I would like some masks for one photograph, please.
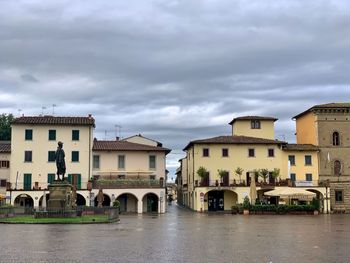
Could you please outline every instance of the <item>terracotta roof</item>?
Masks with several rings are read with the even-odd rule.
[[[190,147],[195,144],[286,144],[286,142],[277,140],[266,139],[254,137],[240,136],[217,136],[219,137],[207,138],[209,139],[196,140],[192,141],[183,149],[184,151],[188,149]]]
[[[11,142],[9,141],[0,141],[0,153],[11,153]]]
[[[283,146],[283,150],[290,151],[319,151],[319,148],[317,146],[310,144],[287,144]]]
[[[314,110],[321,109],[337,109],[337,108],[341,109],[345,109],[349,110],[350,108],[350,103],[326,103],[328,104],[323,104],[315,105],[307,110],[293,117],[292,119],[295,119],[300,117],[305,114]]]
[[[240,120],[264,120],[277,121],[278,119],[273,117],[259,116],[242,116],[240,117],[235,118],[228,124],[232,125],[235,121]]]
[[[95,121],[93,117],[70,117],[64,116],[66,117],[46,116],[22,116],[24,117],[15,118],[12,122],[12,124],[21,124],[42,125],[90,125],[95,127]]]
[[[93,151],[156,151],[165,152],[167,155],[171,150],[167,148],[151,146],[142,144],[133,143],[126,141],[102,141],[94,140],[93,145]]]

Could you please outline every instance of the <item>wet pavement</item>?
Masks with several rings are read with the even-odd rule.
[[[350,262],[350,215],[291,216],[257,215],[246,216],[240,215],[211,215],[194,213],[172,204],[165,215],[122,215],[120,223],[96,225],[0,225],[1,238],[0,243],[0,262],[277,262]]]

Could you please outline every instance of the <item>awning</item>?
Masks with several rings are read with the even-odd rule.
[[[282,198],[294,199],[305,200],[312,200],[312,198],[316,197],[316,193],[311,192],[304,189],[299,188],[295,188],[288,187],[284,188],[280,188],[266,192],[265,191],[264,195],[269,196],[278,196]]]
[[[6,196],[1,194],[0,195],[0,200],[6,199]]]

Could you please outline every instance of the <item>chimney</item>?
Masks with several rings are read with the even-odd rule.
[[[92,118],[92,114],[88,114],[88,117],[91,118]]]
[[[94,141],[97,141],[97,138],[95,136]]]
[[[119,136],[116,136],[116,141],[119,141],[120,137],[119,139]]]

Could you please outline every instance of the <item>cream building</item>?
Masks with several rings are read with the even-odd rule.
[[[7,194],[9,198],[7,202],[13,204],[17,204],[36,207],[40,206],[43,195],[47,192],[48,184],[54,180],[56,171],[55,157],[54,157],[58,141],[62,141],[65,154],[68,180],[77,187],[79,202],[87,203],[89,197],[87,194],[87,183],[92,175],[92,153],[94,120],[91,115],[87,117],[58,117],[48,116],[20,117],[15,119],[12,124],[10,184],[10,188]]]
[[[324,211],[329,207],[324,197],[326,196],[325,187],[318,187],[318,148],[313,145],[295,145],[274,139],[274,123],[277,119],[269,117],[251,116],[237,118],[230,122],[233,132],[231,136],[220,136],[207,139],[191,141],[184,149],[186,157],[180,160],[180,169],[177,173],[181,175],[181,185],[178,192],[182,194],[182,204],[196,211],[219,211],[230,210],[232,206],[238,203],[242,203],[245,196],[249,196],[251,179],[257,170],[265,169],[266,173],[265,179],[260,178],[257,182],[257,190],[259,198],[263,197],[264,192],[274,189],[291,186],[297,186],[316,193],[319,198],[324,200]],[[200,167],[204,167],[206,172],[205,176],[200,177],[197,172]],[[279,177],[275,180],[274,175],[278,169]],[[237,172],[240,167],[241,173]]]
[[[94,189],[104,188],[105,202],[113,202],[116,198],[120,203],[121,212],[135,212],[139,213],[148,212],[153,212],[164,213],[166,210],[166,193],[165,189],[166,175],[166,156],[171,150],[161,147],[159,142],[137,135],[123,140],[109,141],[104,141],[94,140],[93,153],[93,165]]]
[[[0,205],[4,203],[5,203],[6,191],[7,184],[9,183],[10,177],[10,163],[11,145],[9,141],[1,141],[0,144]]]

